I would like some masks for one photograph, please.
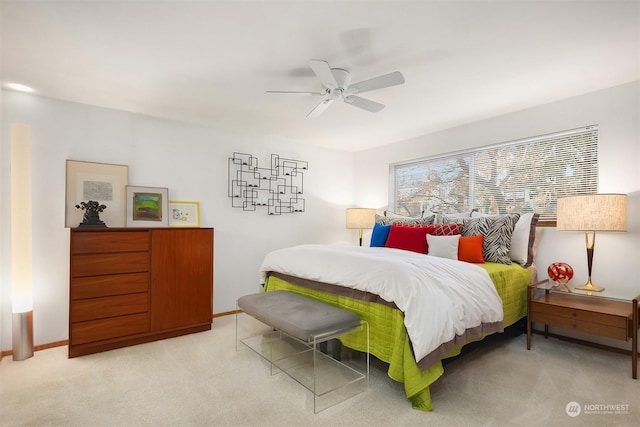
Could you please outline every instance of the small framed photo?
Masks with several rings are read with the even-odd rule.
[[[124,165],[110,164],[72,160],[66,160],[66,192],[65,215],[65,227],[70,228],[78,227],[83,220],[83,212],[75,207],[82,202],[95,201],[108,207],[101,214],[101,219],[109,227],[125,227],[125,189],[128,177],[128,166]]]
[[[168,227],[168,220],[169,216],[168,207],[168,189],[155,187],[133,186],[126,186],[126,223],[127,227]]]
[[[200,227],[200,203],[196,201],[187,201],[169,200],[169,227]]]

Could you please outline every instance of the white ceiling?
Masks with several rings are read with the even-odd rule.
[[[1,1],[1,74],[3,88],[9,81],[30,85],[38,95],[211,126],[258,140],[275,138],[351,151],[365,149],[640,79],[640,2],[601,1],[409,1],[139,1]],[[354,82],[398,70],[403,73],[407,83],[361,95],[387,106],[376,114],[336,102],[320,117],[308,120],[305,116],[319,101],[318,97],[265,94],[265,90],[321,90],[319,83],[308,67],[308,59],[325,59],[334,67],[349,68]]]

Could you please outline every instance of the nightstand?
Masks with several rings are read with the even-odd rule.
[[[626,341],[632,339],[632,378],[637,379],[638,338],[639,320],[638,302],[640,295],[629,297],[608,289],[602,292],[591,292],[581,291],[563,292],[553,290],[553,282],[547,280],[530,284],[528,289],[527,322],[527,350],[531,348],[532,323],[540,323],[545,325],[545,337],[548,337],[548,327],[553,326]]]

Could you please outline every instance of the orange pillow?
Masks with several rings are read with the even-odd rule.
[[[483,245],[484,235],[479,235],[475,236],[462,236],[459,241],[458,250],[458,260],[473,263],[484,263],[485,261],[483,257]]]

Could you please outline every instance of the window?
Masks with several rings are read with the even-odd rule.
[[[473,209],[490,214],[520,212],[538,212],[542,219],[555,219],[557,198],[568,195],[593,193],[597,192],[598,174],[598,157],[597,152],[598,126],[582,128],[551,134],[413,162],[393,165],[391,171],[393,182],[392,206],[396,212],[415,216],[424,210],[441,213],[465,212]]]

